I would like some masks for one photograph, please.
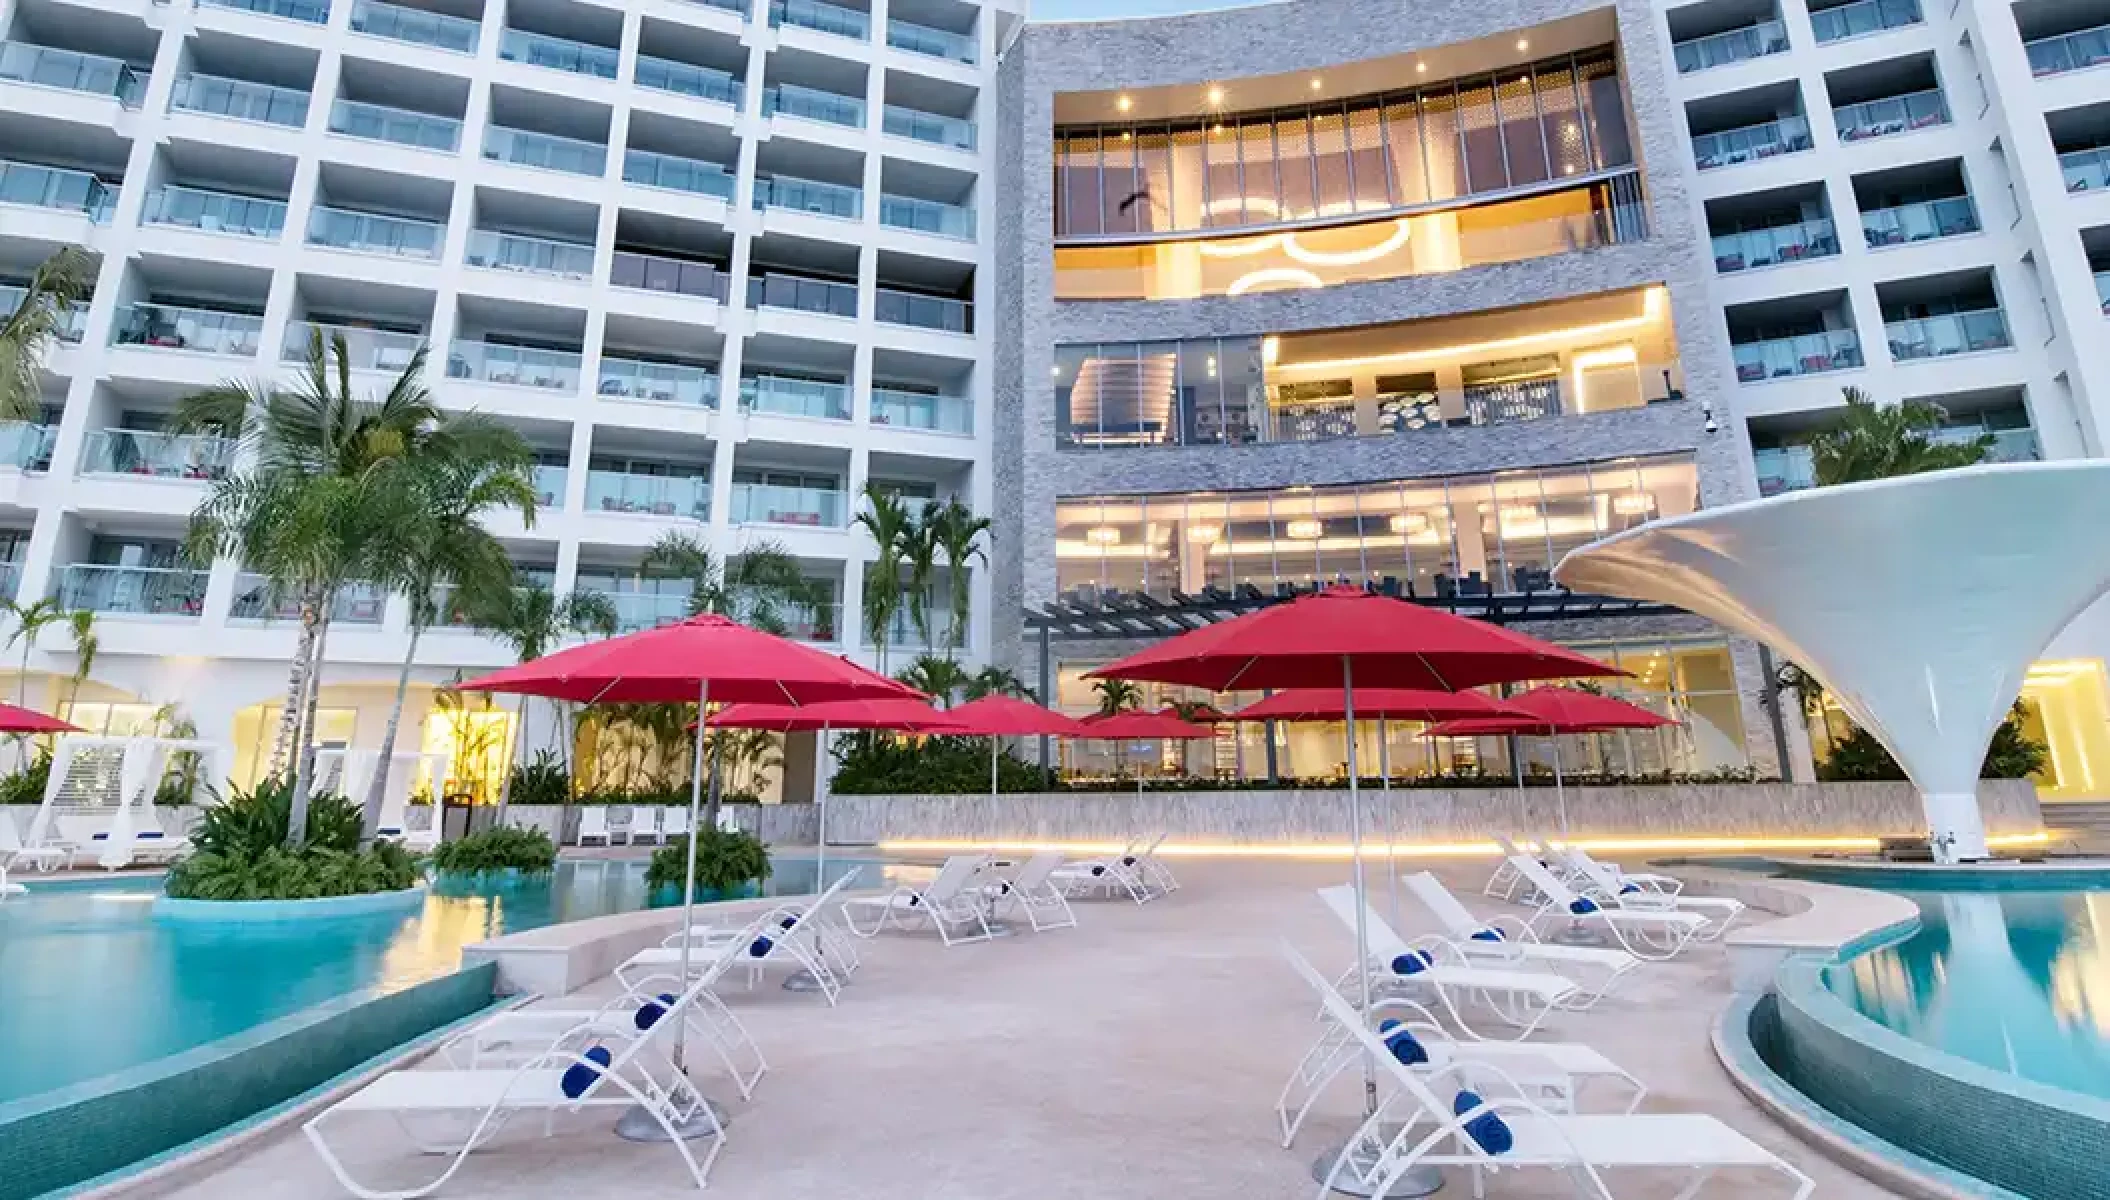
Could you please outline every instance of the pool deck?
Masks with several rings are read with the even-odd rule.
[[[706,1195],[731,1200],[1062,1200],[1095,1196],[1231,1200],[1313,1196],[1310,1160],[1354,1124],[1357,1089],[1344,1083],[1325,1099],[1293,1150],[1279,1147],[1271,1107],[1286,1075],[1315,1033],[1312,996],[1278,956],[1284,938],[1330,970],[1349,960],[1352,942],[1310,891],[1345,877],[1342,864],[1174,859],[1184,889],[1143,907],[1124,901],[1079,903],[1079,928],[944,950],[934,937],[888,933],[865,945],[865,965],[836,1008],[774,985],[725,993],[772,1063],[751,1102],[737,1102],[729,1085],[710,1087],[733,1121]],[[1717,944],[1641,970],[1594,1012],[1558,1015],[1539,1038],[1588,1041],[1650,1086],[1645,1111],[1714,1113],[1813,1177],[1820,1197],[1855,1200],[1895,1195],[1844,1170],[1770,1121],[1737,1091],[1709,1049],[1711,1027],[1730,997],[1727,957]],[[606,1113],[558,1117],[555,1138],[540,1138],[540,1120],[517,1121],[438,1194],[463,1200],[568,1200],[616,1194],[697,1195],[671,1149],[616,1140]],[[123,1194],[201,1200],[318,1200],[345,1195],[293,1125],[194,1170]],[[369,1186],[409,1187],[431,1178],[441,1163],[406,1152],[385,1116],[341,1121],[332,1141]],[[1621,1200],[1671,1200],[1690,1182],[1687,1172],[1619,1172],[1607,1181]],[[1533,1169],[1491,1176],[1487,1195],[1505,1200],[1567,1193],[1565,1178]],[[1789,1195],[1780,1175],[1724,1172],[1700,1195],[1738,1200]],[[1520,911],[1477,896],[1487,861],[1426,861],[1479,911]],[[1403,899],[1403,934],[1431,928],[1411,899]],[[1454,1177],[1442,1194],[1469,1197],[1469,1181]]]

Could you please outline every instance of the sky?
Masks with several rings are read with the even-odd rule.
[[[1133,17],[1144,17],[1245,6],[1266,0],[1033,0],[1030,11],[1032,20],[1096,20]]]

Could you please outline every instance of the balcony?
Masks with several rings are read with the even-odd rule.
[[[329,18],[331,0],[197,0],[198,6],[227,8],[319,25],[327,25]]]
[[[581,378],[582,356],[575,352],[457,339],[450,350],[447,377],[486,383],[567,392],[576,392]]]
[[[136,303],[120,308],[113,332],[114,344],[246,357],[253,357],[258,353],[263,323],[262,316],[206,309],[153,303]]]
[[[1787,51],[1790,45],[1784,26],[1779,20],[1768,20],[1745,27],[1674,43],[1673,49],[1676,66],[1681,74],[1696,72]]]
[[[655,362],[621,357],[603,356],[596,393],[604,398],[626,399],[715,409],[718,403],[719,381],[717,374],[708,368],[683,364]]]
[[[711,263],[689,261],[628,251],[616,251],[613,256],[610,279],[610,286],[684,295],[723,303],[727,298],[730,276]]]
[[[122,60],[22,42],[0,40],[0,80],[113,97],[125,108],[137,108],[142,103],[148,77]]]
[[[1754,457],[1761,496],[1771,496],[1815,487],[1814,454],[1810,445],[1796,444],[1755,450]],[[1928,436],[1929,441],[1938,444],[1969,443],[1989,434],[1994,439],[1982,461],[1989,463],[2009,463],[2035,461],[2042,457],[2035,430],[2029,428],[1989,430],[1975,424],[1933,431]]]
[[[894,105],[885,105],[882,110],[882,130],[884,134],[934,145],[969,151],[976,148],[976,126],[971,120],[934,114]]]
[[[1791,116],[1753,125],[1692,137],[1692,145],[1696,168],[1701,171],[1712,170],[1809,150],[1813,144],[1807,120],[1801,116]]]
[[[788,83],[765,87],[763,102],[763,116],[783,115],[853,128],[862,128],[865,120],[865,104],[863,99]]]
[[[298,129],[306,123],[310,97],[306,91],[201,74],[190,74],[177,79],[171,92],[170,112],[183,111]]]
[[[1806,376],[1861,367],[1864,363],[1857,335],[1853,330],[1831,330],[1807,335],[1753,341],[1731,345],[1739,383],[1751,383],[1782,378]]]
[[[1938,88],[1835,108],[1835,125],[1841,142],[1851,142],[1906,133],[1948,124],[1950,117],[1942,92]]]
[[[635,514],[709,520],[711,485],[708,476],[649,475],[609,470],[588,470],[585,503],[588,512]]]
[[[879,221],[883,226],[970,241],[975,238],[975,214],[971,208],[924,199],[881,194]]]
[[[871,423],[876,426],[913,429],[960,435],[971,435],[973,431],[973,404],[968,398],[879,386],[871,390]]]
[[[639,54],[634,81],[637,86],[683,95],[724,104],[737,108],[742,105],[743,84],[730,72]]]
[[[174,434],[144,430],[99,429],[86,432],[80,469],[82,475],[124,476],[200,482],[223,479],[231,469],[237,445],[234,440],[206,435]]]
[[[878,322],[959,334],[972,333],[972,306],[965,301],[880,287],[876,290],[874,319]]]
[[[117,190],[89,173],[22,162],[0,160],[0,203],[81,213],[97,224],[108,221],[116,205]]]
[[[838,36],[860,40],[870,40],[870,15],[865,12],[827,3],[822,0],[770,0],[770,24],[777,27],[788,26],[810,29]]]
[[[2010,348],[2011,341],[2002,310],[1994,308],[1981,310],[1886,322],[1886,335],[1892,359],[1899,362]]]
[[[171,616],[195,618],[201,614],[209,576],[207,571],[170,567],[150,567],[95,564],[72,564],[63,568],[58,587],[58,603],[65,609],[83,609],[103,614]]]
[[[2093,275],[2101,310],[2106,316],[2110,316],[2110,271],[2099,271]]]
[[[736,180],[732,172],[718,164],[701,160],[629,148],[625,155],[623,176],[626,182],[638,185],[713,197],[730,202],[734,198]]]
[[[281,593],[267,576],[246,571],[237,574],[229,616],[232,620],[266,622],[298,622],[302,613],[298,596]],[[331,620],[332,624],[380,625],[385,614],[387,593],[368,582],[352,582],[341,587],[332,604]]]
[[[277,239],[283,232],[288,208],[287,202],[165,184],[149,192],[141,214],[141,225],[160,225],[263,239]]]
[[[732,521],[736,524],[767,524],[840,529],[844,524],[844,494],[838,490],[737,482],[733,486],[733,508]]]
[[[746,0],[689,0],[689,2],[715,8],[738,15],[744,19],[747,14],[747,7]]]
[[[740,407],[745,411],[830,420],[847,421],[851,415],[849,388],[845,383],[764,374],[743,377],[740,383]]]
[[[343,338],[346,358],[352,369],[398,373],[408,367],[425,340],[423,335],[367,328],[303,321],[289,322],[281,349],[281,362],[298,363],[307,361],[313,338],[319,334],[328,346],[333,347],[336,339]],[[328,351],[334,359],[335,350]]]
[[[1924,20],[1918,0],[1857,0],[1857,2],[1811,12],[1810,16],[1815,40],[1823,44],[1917,24]]]
[[[537,495],[536,503],[539,508],[558,508],[564,506],[568,483],[568,467],[543,463],[537,463],[532,472],[532,483]]]
[[[527,235],[488,230],[473,230],[469,236],[464,259],[467,265],[486,269],[522,272],[578,280],[589,280],[594,274],[595,250],[593,246]]]
[[[689,617],[689,596],[685,593],[667,593],[606,589],[585,589],[597,591],[608,600],[616,615],[616,632],[632,633],[677,623]]]
[[[1861,217],[1867,245],[1870,249],[1978,232],[1980,227],[1973,203],[1968,196],[1957,196],[1865,211]]]
[[[754,185],[754,205],[755,209],[778,208],[849,220],[858,220],[862,214],[862,193],[859,188],[833,183],[779,176],[756,178]]]
[[[1724,274],[1810,259],[1836,256],[1841,250],[1831,219],[1816,219],[1795,224],[1715,236],[1712,241],[1716,270]]]
[[[2097,147],[2059,155],[2066,188],[2070,193],[2110,190],[2110,147]]]
[[[1937,444],[1971,443],[1990,435],[1993,440],[1982,461],[1989,463],[2012,463],[2037,461],[2041,459],[2041,448],[2034,428],[2020,428],[1989,430],[1978,425],[1965,425],[1944,428],[1929,434],[1929,440]]]
[[[459,149],[463,123],[458,119],[376,104],[339,100],[333,106],[328,128],[331,133],[424,149],[453,153]]]
[[[0,422],[0,467],[9,467],[25,472],[45,472],[49,470],[58,432],[58,427],[17,421]]]
[[[503,32],[500,43],[500,57],[507,61],[612,80],[618,76],[619,51],[608,47],[517,29],[508,29]]]
[[[2025,42],[2025,52],[2034,76],[2041,77],[2067,73],[2110,63],[2110,24]]]
[[[473,55],[480,41],[481,23],[470,19],[385,3],[380,0],[354,0],[350,25],[352,32]]]
[[[602,176],[606,169],[606,145],[584,140],[494,125],[487,128],[483,148],[483,158],[515,165],[588,176]]]
[[[445,224],[418,219],[362,212],[319,205],[312,209],[306,237],[307,244],[357,252],[431,261],[439,260],[444,249],[446,230]]]
[[[899,19],[890,19],[887,28],[887,44],[893,48],[928,56],[971,65],[977,61],[977,43],[972,35],[934,28]]]
[[[857,316],[858,288],[853,284],[771,272],[749,279],[747,302],[750,307],[771,307],[853,319]]]

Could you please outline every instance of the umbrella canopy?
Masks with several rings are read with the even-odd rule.
[[[69,723],[26,708],[0,703],[0,733],[47,733],[80,732],[79,728]]]
[[[462,690],[512,693],[587,703],[686,703],[698,700],[700,686],[707,683],[709,699],[721,702],[803,705],[852,699],[918,696],[915,690],[826,653],[745,626],[720,615],[704,614],[667,626],[575,647],[465,682]]]
[[[960,728],[947,731],[979,736],[1053,736],[1071,738],[1094,736],[1079,721],[1031,702],[1005,695],[990,695],[946,711],[944,715]]]
[[[707,721],[712,728],[741,728],[788,732],[863,729],[886,730],[914,733],[963,733],[957,722],[920,699],[901,697],[826,702],[804,706],[748,704],[734,704],[713,714]]]
[[[1170,709],[1152,713],[1130,711],[1097,715],[1084,719],[1080,724],[1086,731],[1082,736],[1093,739],[1123,741],[1138,740],[1213,739],[1216,733],[1211,728],[1186,722]]]
[[[1353,697],[1355,715],[1361,720],[1400,720],[1430,722],[1528,716],[1528,712],[1476,691],[1453,692],[1405,688],[1358,688]],[[1344,718],[1347,696],[1337,687],[1286,690],[1237,711],[1235,719],[1243,721],[1330,721]]]
[[[1342,687],[1345,663],[1352,663],[1354,680],[1368,685],[1457,691],[1489,684],[1538,679],[1620,675],[1620,670],[1558,646],[1495,626],[1352,587],[1337,586],[1174,637],[1086,675],[1187,685],[1213,691]]]
[[[1576,733],[1589,733],[1673,725],[1677,722],[1629,702],[1567,688],[1544,686],[1510,698],[1503,704],[1521,715],[1447,721],[1426,731],[1435,736],[1484,736],[1518,734],[1542,736]]]

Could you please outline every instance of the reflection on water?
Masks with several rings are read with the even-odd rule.
[[[1980,1064],[2038,1082],[2110,1098],[2110,892],[2007,892],[2003,893],[1907,893],[1921,908],[1922,928],[1910,938],[1827,972],[1827,986],[1863,1013],[1896,1032]]]

